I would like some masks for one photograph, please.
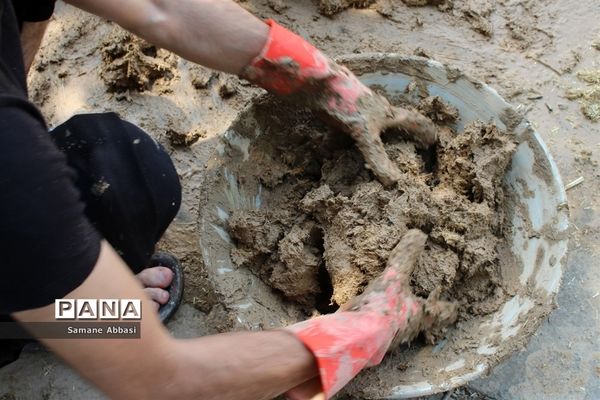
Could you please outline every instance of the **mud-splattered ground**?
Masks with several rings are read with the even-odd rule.
[[[367,9],[341,8],[330,18],[318,12],[319,1],[247,0],[239,3],[262,18],[273,18],[306,37],[330,55],[379,51],[422,55],[453,65],[494,87],[535,125],[553,153],[565,183],[584,176],[585,182],[571,190],[569,204],[574,227],[570,248],[570,261],[558,300],[559,307],[526,349],[495,370],[489,379],[476,381],[473,385],[497,399],[600,399],[600,361],[598,331],[600,327],[600,273],[593,262],[600,256],[600,219],[599,214],[598,127],[583,116],[578,102],[567,99],[568,90],[586,88],[576,76],[578,71],[597,70],[600,52],[595,46],[600,30],[597,24],[600,6],[596,0],[567,0],[553,1],[513,0],[456,2],[451,10],[438,6],[410,7],[431,1],[372,2]],[[203,168],[218,135],[227,128],[236,115],[259,90],[244,85],[234,78],[211,72],[175,57],[175,66],[143,92],[111,93],[101,77],[107,66],[103,57],[106,39],[115,31],[114,25],[92,17],[59,3],[37,63],[29,77],[32,99],[41,109],[51,125],[60,123],[76,112],[117,111],[124,117],[142,126],[171,151],[184,185],[184,205],[161,245],[183,259],[187,277],[186,306],[173,323],[178,328],[187,321],[200,321],[205,333],[218,331],[225,313],[205,276],[197,235],[198,199],[202,197]],[[52,357],[38,353],[26,354],[25,359],[0,370],[0,395],[18,398],[101,398]],[[186,333],[199,328],[186,325]]]

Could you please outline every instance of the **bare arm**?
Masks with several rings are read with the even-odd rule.
[[[43,21],[41,22],[24,22],[21,32],[21,43],[23,52],[25,71],[27,75],[42,41],[48,22],[49,21]]]
[[[41,339],[47,346],[112,398],[119,399],[159,398],[164,399],[266,399],[271,398],[317,375],[317,370],[312,355],[292,334],[281,331],[261,332],[242,332],[188,340],[177,340],[171,337],[152,311],[151,299],[146,298],[141,286],[107,242],[103,244],[101,254],[93,271],[82,285],[69,294],[67,298],[143,298],[143,319],[141,325],[141,339],[83,339],[73,340]],[[54,321],[54,306],[50,305],[42,308],[15,313],[14,317],[21,321]]]
[[[141,328],[142,338],[138,340],[95,340],[41,340],[52,350],[112,398],[123,399],[155,398],[168,399],[267,399],[272,398],[318,375],[313,356],[295,336],[286,331],[254,332],[242,332],[188,340],[176,340],[169,336],[153,313],[145,312]],[[268,26],[232,1],[188,0],[171,1],[151,0],[68,0],[73,5],[114,21],[156,45],[169,49],[190,60],[210,67],[232,73],[238,73],[263,49],[268,33]],[[66,297],[71,298],[144,298],[143,310],[152,310],[151,301],[145,297],[140,285],[109,245],[105,243],[98,261],[92,273],[82,285]],[[52,321],[54,316],[53,305],[38,309],[15,313],[15,317],[22,321]]]
[[[181,0],[177,1],[159,0],[66,0],[70,4],[111,20],[152,43],[172,51],[189,60],[217,70],[238,74],[258,55],[266,43],[269,28],[266,24],[231,0]]]
[[[327,116],[326,121],[350,135],[354,139],[368,166],[384,186],[393,186],[402,176],[397,166],[389,159],[380,136],[381,132],[388,129],[395,129],[409,133],[409,137],[425,149],[437,142],[437,129],[429,119],[417,113],[401,108],[391,106],[387,99],[368,88],[350,71],[332,61],[302,38],[273,23],[269,26],[230,0],[65,0],[76,6],[112,20],[156,45],[170,50],[194,62],[219,70],[239,75],[271,92],[282,95],[296,93],[295,100],[318,111],[322,115]]]

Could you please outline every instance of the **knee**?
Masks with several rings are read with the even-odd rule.
[[[56,143],[67,155],[68,161],[74,161],[76,169],[87,168],[83,173],[98,178],[102,177],[116,188],[122,187],[126,193],[139,192],[136,201],[140,201],[139,193],[143,193],[147,203],[152,203],[158,216],[159,231],[163,231],[173,219],[178,211],[181,203],[181,187],[178,175],[170,156],[162,146],[139,127],[122,119],[114,112],[76,115],[52,131],[52,135]]]

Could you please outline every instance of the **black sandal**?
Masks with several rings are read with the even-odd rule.
[[[184,285],[184,279],[182,267],[178,260],[173,256],[167,253],[161,252],[157,252],[152,256],[148,268],[162,266],[170,269],[173,273],[173,279],[169,287],[165,289],[169,292],[169,299],[167,303],[159,307],[159,317],[164,325],[174,314],[177,310],[182,300]]]

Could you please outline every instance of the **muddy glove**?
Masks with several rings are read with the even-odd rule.
[[[341,311],[299,323],[286,328],[294,334],[314,354],[319,370],[319,382],[311,381],[287,392],[288,398],[296,400],[313,399],[320,391],[323,399],[329,398],[335,394],[363,369],[379,364],[388,350],[399,344],[411,341],[420,331],[442,329],[456,321],[457,309],[455,304],[439,300],[439,293],[434,293],[427,300],[414,296],[409,287],[410,277],[417,259],[424,247],[426,235],[418,230],[411,230],[402,239],[390,255],[387,266],[382,275],[370,283],[363,293],[346,304]]]
[[[400,178],[400,172],[387,156],[380,135],[383,130],[396,127],[404,130],[422,147],[428,147],[437,141],[436,129],[431,121],[419,114],[391,106],[385,98],[376,94],[358,80],[356,76],[345,67],[338,65],[302,38],[277,24],[271,20],[267,20],[270,29],[269,36],[264,49],[244,70],[240,76],[276,94],[295,97],[300,101],[323,113],[332,124],[353,137],[368,166],[384,186],[392,185]]]

